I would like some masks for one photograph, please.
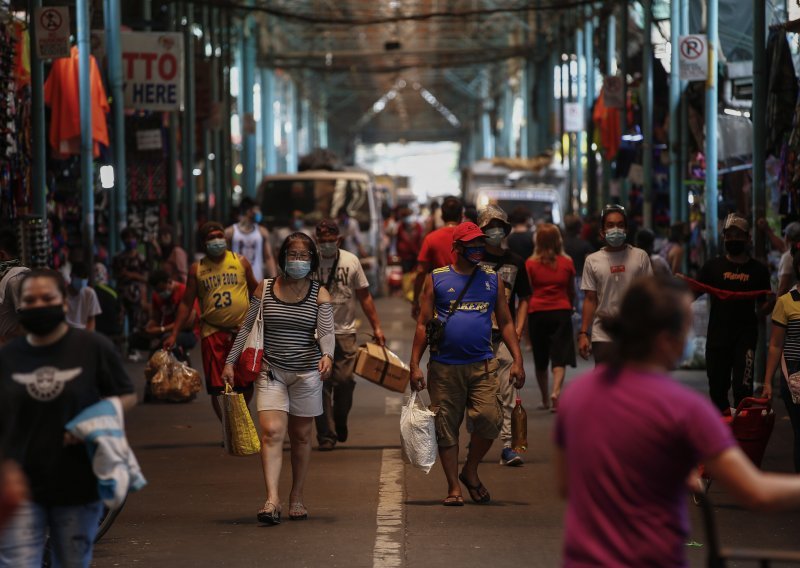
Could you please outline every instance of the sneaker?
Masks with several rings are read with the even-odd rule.
[[[502,465],[510,466],[514,467],[523,465],[523,461],[521,457],[509,447],[505,447],[502,451],[500,463]]]
[[[326,439],[319,443],[318,451],[332,451],[335,447],[336,442],[332,440]]]

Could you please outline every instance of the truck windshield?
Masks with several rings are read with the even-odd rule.
[[[262,211],[266,224],[270,227],[289,227],[294,217],[301,217],[307,226],[313,226],[325,218],[336,218],[344,213],[357,222],[361,231],[369,231],[371,218],[368,193],[369,185],[366,180],[350,179],[279,179],[266,181],[262,188]]]

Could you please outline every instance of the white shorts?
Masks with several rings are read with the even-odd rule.
[[[314,417],[323,414],[322,393],[322,382],[318,371],[297,372],[281,370],[274,367],[269,368],[265,366],[255,383],[256,397],[256,406],[258,411],[275,410],[284,411],[291,415],[301,417]],[[272,379],[268,375],[268,370],[272,372]]]

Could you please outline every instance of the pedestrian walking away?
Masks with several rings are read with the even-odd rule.
[[[490,268],[478,266],[485,256],[485,235],[474,223],[464,222],[453,231],[453,251],[457,255],[454,264],[433,270],[425,279],[410,362],[411,387],[418,391],[428,387],[431,400],[431,409],[435,414],[436,434],[440,457],[448,487],[447,497],[443,501],[444,506],[460,506],[464,504],[460,482],[466,487],[472,500],[477,503],[488,503],[492,497],[478,476],[478,465],[501,432],[503,414],[498,395],[498,365],[492,349],[492,316],[496,315],[498,327],[513,360],[508,378],[518,390],[524,386],[525,376],[518,340],[505,293],[505,286],[500,285],[497,273]],[[459,429],[466,411],[472,428],[468,454],[463,469],[458,473]],[[431,350],[427,384],[419,363],[429,341]],[[430,330],[426,341],[426,327]]]
[[[423,285],[426,277],[434,269],[439,267],[448,266],[456,260],[453,251],[453,234],[457,225],[461,223],[463,217],[464,209],[462,201],[455,197],[446,197],[443,202],[441,207],[443,227],[432,232],[425,237],[418,255],[416,268],[417,272],[414,284],[414,299],[412,303],[412,318],[417,319],[419,312],[419,302]]]
[[[511,228],[505,212],[497,206],[489,205],[480,212],[479,227],[485,234],[486,251],[480,266],[494,270],[504,287],[517,338],[521,338],[527,315],[529,298],[531,294],[531,287],[525,267],[524,259],[509,249],[504,249],[502,245],[509,235]],[[503,425],[499,436],[503,446],[501,454],[501,464],[511,466],[519,466],[523,464],[523,458],[512,449],[511,414],[515,406],[516,396],[515,389],[508,377],[513,363],[513,359],[509,350],[503,341],[496,317],[492,317],[492,348],[498,367],[499,390],[503,411]]]
[[[323,383],[323,413],[316,417],[317,438],[320,451],[332,450],[337,442],[344,443],[349,438],[348,417],[353,403],[353,395],[356,384],[353,375],[357,354],[356,299],[360,304],[372,328],[375,342],[384,346],[385,340],[373,299],[369,291],[369,283],[358,258],[353,254],[341,248],[342,240],[338,224],[331,220],[323,220],[316,227],[317,244],[320,255],[319,269],[314,272],[314,279],[326,288],[331,297],[335,334],[335,350],[331,377]]]
[[[753,395],[754,362],[758,333],[758,318],[768,314],[772,307],[770,274],[766,267],[751,257],[748,249],[750,241],[750,226],[746,219],[736,214],[729,214],[723,226],[723,242],[725,253],[706,262],[700,271],[697,281],[706,288],[697,290],[697,294],[707,291],[711,297],[706,349],[706,371],[708,376],[710,397],[721,412],[728,412],[731,407],[729,392],[732,388],[734,409],[745,398]]]
[[[254,274],[257,280],[265,278],[271,278],[277,275],[275,262],[272,252],[270,235],[267,229],[261,225],[263,217],[259,207],[251,197],[244,197],[240,204],[240,210],[239,221],[225,229],[225,238],[231,251],[244,257],[250,262]]]
[[[639,276],[652,274],[651,264],[648,256],[645,252],[626,243],[628,218],[625,209],[618,205],[608,205],[603,209],[600,221],[600,237],[607,243],[599,250],[586,257],[581,282],[581,289],[585,295],[583,303],[581,328],[578,334],[578,346],[580,355],[586,360],[593,353],[595,364],[600,364],[606,361],[611,345],[611,338],[602,327],[601,316],[611,316],[617,313],[620,301],[631,282]]]
[[[129,335],[135,332],[143,322],[139,320],[143,311],[143,301],[148,275],[147,266],[144,258],[139,252],[139,234],[133,229],[127,228],[120,232],[124,250],[115,256],[112,261],[112,271],[116,282],[117,290],[121,298],[126,314]]]
[[[533,292],[528,308],[530,337],[532,345],[536,376],[544,408],[550,406],[555,411],[564,381],[566,366],[576,367],[575,346],[572,323],[573,307],[575,303],[575,269],[572,259],[564,253],[559,228],[551,224],[542,224],[537,227],[534,256],[526,261],[526,268]],[[548,366],[552,366],[553,386],[548,397]]]
[[[231,385],[235,380],[234,366],[239,358],[261,307],[263,311],[264,355],[261,372],[256,382],[257,396],[256,401],[262,441],[261,458],[266,490],[266,501],[257,514],[258,521],[270,525],[281,524],[282,507],[278,483],[282,466],[284,440],[288,432],[291,447],[292,487],[289,498],[289,520],[305,520],[309,515],[304,503],[304,488],[311,455],[311,442],[314,418],[322,414],[322,380],[328,380],[333,366],[335,344],[333,314],[330,295],[312,276],[319,268],[318,252],[313,240],[303,233],[292,233],[285,240],[277,257],[282,273],[278,278],[263,281],[254,291],[244,323],[226,360],[222,378]]]
[[[793,452],[795,472],[800,473],[800,287],[796,283],[789,292],[779,297],[772,313],[772,327],[762,394],[766,398],[771,399],[773,391],[772,385],[775,372],[780,368],[780,393],[790,419],[793,431]],[[800,280],[800,250],[794,249],[792,266],[796,279]]]
[[[0,455],[21,465],[30,487],[30,498],[17,509],[0,536],[0,568],[42,567],[46,539],[49,538],[53,566],[88,567],[91,563],[93,544],[102,510],[97,483],[86,445],[65,431],[66,424],[85,409],[106,397],[119,397],[124,409],[132,408],[136,402],[133,385],[114,346],[104,336],[68,326],[65,320],[67,309],[65,284],[61,273],[46,268],[27,272],[20,285],[19,320],[27,335],[15,339],[0,350]]]
[[[689,536],[687,489],[700,490],[700,479],[695,470],[702,461],[706,472],[726,488],[735,499],[748,508],[774,510],[800,507],[800,476],[760,472],[737,444],[732,433],[708,399],[684,386],[668,375],[681,362],[692,321],[692,296],[685,284],[678,280],[643,277],[631,283],[614,316],[601,316],[603,328],[612,340],[607,362],[567,385],[560,402],[554,431],[556,477],[561,495],[567,500],[563,554],[565,567],[592,566],[688,567],[686,542]]]
[[[169,350],[176,346],[179,333],[186,328],[193,316],[195,300],[200,305],[201,335],[201,352],[207,390],[215,413],[221,421],[222,415],[217,395],[224,393],[225,385],[222,376],[224,361],[231,349],[235,337],[248,309],[250,295],[258,285],[249,262],[243,257],[227,249],[222,225],[215,222],[208,222],[201,227],[200,234],[206,254],[205,258],[192,264],[185,289],[170,336],[164,341],[163,348]],[[232,382],[233,390],[243,393],[248,402],[252,397],[254,385],[237,376]]]

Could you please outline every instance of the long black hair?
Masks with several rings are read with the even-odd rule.
[[[627,363],[646,361],[652,354],[655,341],[659,334],[665,331],[671,334],[678,335],[683,331],[687,316],[682,306],[684,299],[689,293],[687,286],[680,280],[674,278],[649,276],[636,279],[628,289],[623,298],[618,313],[613,316],[601,316],[602,327],[612,338],[612,352],[609,362],[613,376]]]
[[[305,243],[311,257],[311,273],[317,272],[319,264],[319,258],[317,248],[313,239],[304,233],[300,232],[295,232],[287,236],[279,250],[278,259],[279,268],[286,274],[286,258],[289,247],[292,242],[299,241]]]

